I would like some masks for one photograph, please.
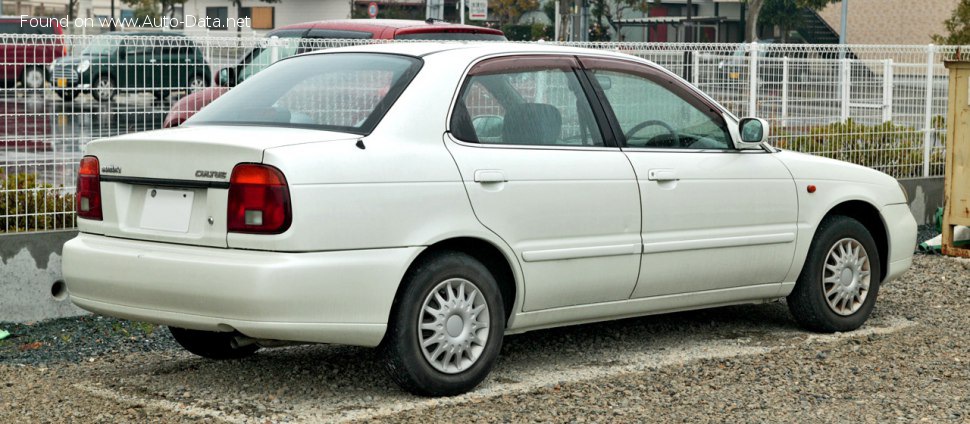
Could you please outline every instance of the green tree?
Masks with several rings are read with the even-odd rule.
[[[948,35],[934,35],[932,38],[934,42],[938,44],[959,45],[965,45],[970,44],[970,0],[961,0],[951,17],[944,22]]]
[[[593,17],[591,24],[591,30],[596,31],[596,26],[605,20],[613,29],[618,39],[622,25],[619,21],[624,18],[624,14],[632,12],[638,12],[642,14],[646,14],[649,8],[650,0],[591,0],[591,8],[590,12]],[[659,4],[658,0],[653,1]]]
[[[749,42],[757,39],[757,27],[762,23],[777,25],[783,29],[783,38],[787,37],[787,32],[792,29],[796,29],[802,23],[799,11],[803,8],[818,10],[831,3],[839,2],[841,0],[746,0],[747,5],[746,14],[746,30],[745,41]]]
[[[499,27],[512,23],[524,13],[528,11],[539,10],[539,0],[490,0],[489,3],[491,14],[489,18],[499,21]]]

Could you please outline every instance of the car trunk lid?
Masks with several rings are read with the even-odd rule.
[[[205,246],[226,247],[226,225],[229,181],[234,167],[240,163],[262,163],[264,149],[288,145],[356,138],[351,134],[303,129],[232,126],[196,126],[127,135],[88,144],[86,154],[99,158],[103,220],[99,225],[81,226],[82,231],[100,232],[107,236]]]

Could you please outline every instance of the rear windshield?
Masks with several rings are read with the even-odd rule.
[[[301,56],[283,60],[256,74],[203,109],[187,121],[185,125],[250,125],[309,128],[366,135],[370,133],[421,67],[422,60],[412,57],[388,54],[360,53],[337,53]]]
[[[395,39],[414,40],[460,40],[483,41],[506,41],[507,39],[502,35],[482,33],[466,32],[426,32],[422,33],[412,33],[396,34]]]

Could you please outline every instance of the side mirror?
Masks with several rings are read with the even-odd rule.
[[[221,69],[218,73],[217,81],[216,82],[218,86],[225,87],[232,87],[236,85],[236,81],[235,68],[230,67]]]
[[[769,125],[765,119],[748,117],[740,120],[739,125],[739,132],[741,137],[741,141],[738,147],[741,149],[761,149],[761,143],[768,139],[769,131]]]

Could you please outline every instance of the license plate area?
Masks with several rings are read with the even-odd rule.
[[[179,190],[155,188],[147,188],[141,214],[140,227],[146,229],[183,233],[188,232],[191,221],[191,215],[195,192],[188,190]]]

